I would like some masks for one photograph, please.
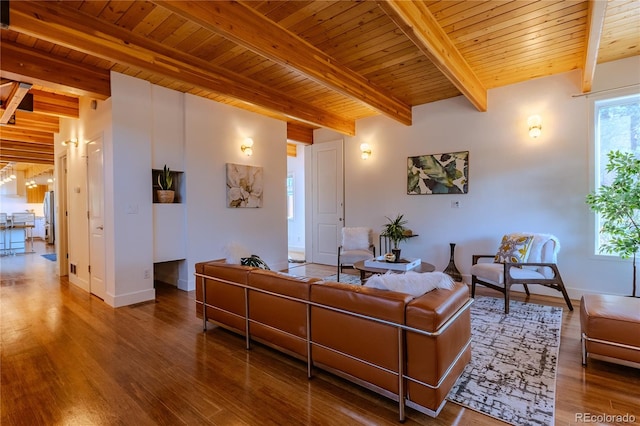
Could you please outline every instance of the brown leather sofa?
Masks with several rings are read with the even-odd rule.
[[[222,260],[196,263],[196,314],[203,319],[204,330],[209,321],[245,336],[247,350],[252,339],[306,361],[310,378],[314,367],[324,369],[399,402],[399,420],[405,420],[405,405],[435,417],[446,403],[445,397],[471,358],[470,340],[471,336],[468,287],[458,282],[453,290],[435,290],[418,297],[402,293],[290,275],[243,266],[227,264]]]

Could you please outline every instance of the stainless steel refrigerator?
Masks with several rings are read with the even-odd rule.
[[[54,244],[55,240],[55,216],[54,191],[47,191],[45,195],[43,203],[44,204],[43,209],[45,221],[45,241],[49,244]]]

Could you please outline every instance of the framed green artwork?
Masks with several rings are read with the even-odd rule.
[[[408,157],[407,166],[407,194],[413,195],[432,194],[467,194],[468,188],[469,151],[462,151],[449,153],[422,155],[418,156]]]

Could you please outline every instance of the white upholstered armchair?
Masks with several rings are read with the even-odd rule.
[[[528,284],[540,284],[561,292],[570,310],[574,310],[557,267],[557,256],[560,247],[558,239],[554,236],[547,234],[533,234],[518,233],[505,235],[498,253],[494,255],[473,255],[471,268],[472,282],[472,297],[475,297],[476,284],[480,284],[498,291],[504,294],[505,304],[505,313],[509,314],[509,295],[510,287],[515,284],[522,284],[528,297],[530,294]],[[490,262],[485,261],[490,258]]]
[[[340,281],[340,274],[344,266],[352,267],[355,262],[371,259],[375,257],[375,247],[372,241],[372,229],[364,227],[344,227],[342,230],[341,244],[338,248],[337,277],[335,281]]]

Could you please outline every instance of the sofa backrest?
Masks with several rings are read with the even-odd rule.
[[[403,293],[378,289],[355,285],[326,281],[321,283],[316,284],[311,287],[311,300],[315,302],[388,321],[402,324],[404,321],[404,308],[407,303],[413,299],[413,296]]]
[[[470,358],[469,342],[471,337],[469,308],[461,311],[457,320],[447,324],[448,320],[458,314],[460,309],[469,301],[469,291],[467,285],[457,282],[452,290],[436,289],[409,302],[406,309],[406,325],[413,328],[437,334],[431,336],[420,334],[409,329],[406,333],[406,375],[414,380],[408,381],[407,391],[412,401],[435,410],[441,406],[449,390]],[[422,383],[429,385],[424,387]]]
[[[398,340],[398,328],[394,326],[312,305],[311,312],[311,324],[312,354],[314,364],[344,372],[391,392],[398,393],[398,380],[396,375],[390,372],[397,372],[399,355]],[[414,297],[402,293],[333,282],[316,283],[311,285],[311,302],[399,324],[404,324],[405,306]],[[368,364],[372,364],[382,368],[376,368]],[[359,359],[366,362],[355,361]]]
[[[244,333],[245,325],[246,301],[244,288],[230,284],[224,282],[227,281],[244,285],[247,285],[249,273],[257,268],[233,264],[227,264],[222,260],[218,261],[206,262],[201,265],[202,273],[210,277],[204,279],[206,290],[206,304],[212,306],[207,311],[207,318],[225,324]],[[196,300],[202,301],[202,280],[198,280],[196,284]]]
[[[260,269],[255,269],[250,272],[247,282],[249,286],[304,300],[309,300],[310,284],[319,281],[319,279],[292,275],[280,272]]]
[[[249,324],[251,337],[262,341],[305,359],[307,355],[307,304],[298,300],[309,301],[310,288],[311,284],[319,279],[294,276],[279,272],[257,269],[251,271],[248,276],[249,294]],[[276,293],[277,296],[265,292]]]
[[[436,289],[414,299],[407,304],[406,311],[406,325],[411,327],[430,332],[435,332],[470,299],[467,285],[456,281],[452,290],[442,289]]]

